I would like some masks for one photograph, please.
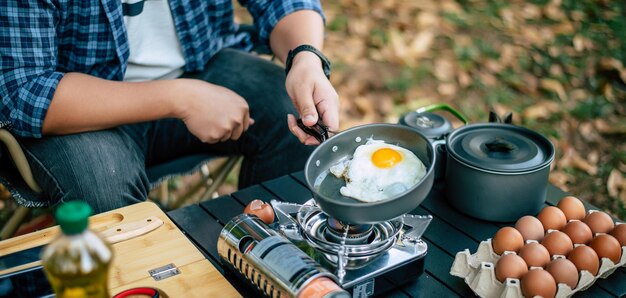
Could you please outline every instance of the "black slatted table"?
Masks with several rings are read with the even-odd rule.
[[[508,224],[487,222],[464,215],[452,208],[444,198],[442,183],[436,182],[431,192],[425,201],[411,213],[424,215],[429,214],[434,217],[423,238],[428,243],[428,253],[425,260],[425,272],[409,284],[396,285],[393,280],[385,280],[396,288],[384,297],[452,297],[457,296],[470,297],[475,295],[461,278],[451,276],[449,272],[456,253],[467,248],[471,253],[475,252],[480,242],[492,237],[498,229]],[[268,202],[273,199],[298,203],[306,202],[313,196],[306,186],[303,173],[299,172],[244,189],[223,197],[171,211],[168,215],[218,269],[222,269],[217,250],[217,240],[222,227],[231,219],[242,212],[245,205],[256,198]],[[626,268],[622,267],[615,271],[610,277],[596,281],[593,286],[585,291],[577,293],[574,297],[626,297]],[[549,186],[547,205],[554,205],[566,194],[553,186]],[[226,276],[243,296],[250,297],[255,295],[250,288],[237,279]],[[586,204],[587,209],[598,209],[591,205]]]

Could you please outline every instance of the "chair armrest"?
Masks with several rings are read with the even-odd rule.
[[[13,135],[6,130],[7,129],[0,128],[0,141],[5,144],[8,150],[10,155],[16,166],[20,174],[26,183],[33,191],[38,192],[42,191],[38,184],[35,181],[32,174],[31,169],[27,160],[21,147]]]

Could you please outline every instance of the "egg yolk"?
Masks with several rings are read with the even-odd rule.
[[[374,152],[371,159],[372,159],[373,164],[380,168],[388,168],[392,167],[402,160],[401,154],[395,150],[388,148],[383,148]]]

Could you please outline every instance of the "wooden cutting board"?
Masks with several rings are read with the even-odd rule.
[[[163,221],[163,225],[145,234],[113,244],[114,257],[109,277],[109,285],[110,293],[114,295],[126,289],[137,287],[152,287],[157,288],[170,297],[237,297],[241,296],[209,261],[203,256],[187,238],[163,212],[157,205],[151,202],[143,202],[90,217],[90,228],[95,231],[103,231],[121,225],[141,221],[150,217],[156,217]],[[0,256],[48,243],[58,235],[60,229],[56,226],[47,229],[13,238],[0,242]],[[181,273],[157,281],[150,275],[149,271],[172,263]]]

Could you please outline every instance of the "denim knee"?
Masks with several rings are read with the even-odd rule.
[[[40,139],[26,139],[21,142],[32,169],[34,177],[43,190],[49,201],[48,203],[53,206],[65,201],[76,200],[82,200],[88,202],[97,214],[102,212],[143,201],[147,198],[149,186],[144,167],[144,158],[134,142],[123,132],[117,129],[102,131],[60,136],[48,137]]]

